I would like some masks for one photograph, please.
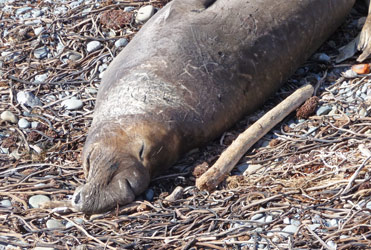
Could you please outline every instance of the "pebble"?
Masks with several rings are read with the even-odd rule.
[[[366,206],[367,209],[371,209],[371,201],[367,203]]]
[[[83,222],[83,219],[79,218],[77,218],[73,220],[75,223],[76,224],[81,224],[79,225],[83,224],[84,220]],[[65,226],[67,229],[75,226],[74,225],[74,224],[70,222],[67,222],[66,226]]]
[[[343,76],[346,78],[352,78],[357,77],[357,73],[355,72],[351,69],[348,70],[343,73]]]
[[[80,54],[76,52],[69,52],[68,59],[73,61],[77,61],[82,58],[81,54]]]
[[[15,14],[18,15],[19,15],[23,14],[32,9],[31,7],[24,7],[17,9]]]
[[[31,92],[21,91],[17,93],[17,100],[19,104],[23,104],[30,107],[41,106],[43,106],[42,105],[41,101]]]
[[[320,224],[311,224],[307,226],[313,231],[320,227],[322,225]]]
[[[102,46],[102,44],[98,41],[92,41],[88,43],[87,46],[87,50],[88,52],[92,52],[97,50],[101,48]]]
[[[73,98],[62,101],[61,105],[63,106],[61,107],[65,107],[68,110],[74,110],[79,109],[83,106],[83,102],[75,97],[73,97]]]
[[[298,230],[299,228],[297,226],[293,225],[289,225],[287,226],[282,230],[283,232],[295,234]]]
[[[30,127],[30,123],[27,119],[23,118],[21,118],[18,122],[18,124],[19,128],[24,129],[28,128]]]
[[[336,219],[330,219],[332,220],[327,220],[327,225],[328,223],[329,227],[337,227],[338,225],[338,220]]]
[[[39,124],[39,122],[34,121],[32,122],[31,123],[31,127],[32,129],[36,129]]]
[[[0,147],[0,153],[4,154],[8,154],[9,153],[9,149],[7,148]]]
[[[30,204],[32,208],[39,208],[40,206],[41,205],[45,203],[50,201],[50,198],[44,195],[33,195],[35,196],[31,196],[29,200],[29,204]]]
[[[128,44],[128,40],[125,38],[120,38],[122,39],[118,39],[115,43],[116,44],[114,44],[116,48],[123,47],[127,45]]]
[[[0,206],[5,207],[12,207],[12,204],[10,200],[3,200],[1,201],[0,202]]]
[[[247,176],[255,173],[260,170],[263,166],[260,164],[249,164],[248,168],[246,170],[243,174],[245,176]]]
[[[256,221],[262,218],[263,216],[264,218],[264,215],[260,213],[256,214],[251,217],[251,220]]]
[[[35,17],[39,17],[43,15],[45,13],[43,11],[38,9],[34,9],[32,12],[32,16]]]
[[[298,220],[296,220],[292,219],[291,221],[291,225],[293,225],[299,227],[301,224],[302,223]]]
[[[318,62],[323,62],[327,63],[331,61],[331,59],[327,54],[323,53],[318,53],[314,55],[313,58],[315,60],[320,61]]]
[[[243,173],[248,169],[249,165],[250,164],[244,163],[239,165],[238,164],[237,169],[239,173]]]
[[[273,220],[273,216],[269,215],[265,218],[265,222],[268,223],[272,222]]]
[[[153,16],[155,9],[152,5],[146,5],[148,6],[144,6],[139,9],[137,14],[136,17],[136,23],[144,23],[150,19]]]
[[[40,33],[41,34],[42,31],[44,31],[44,27],[37,27],[39,28],[35,28],[34,31],[34,32],[37,37]]]
[[[327,244],[331,249],[337,249],[337,244],[333,241],[328,241]]]
[[[286,224],[290,224],[290,219],[287,217],[286,216],[283,220],[283,223]]]
[[[49,219],[46,223],[46,227],[49,229],[62,228],[64,228],[64,226],[60,221],[53,219]]]
[[[128,6],[124,8],[124,12],[130,12],[134,10],[136,8],[132,6]]]
[[[323,105],[325,106],[321,106],[317,109],[316,114],[318,116],[327,115],[332,109],[332,107],[328,105]]]
[[[145,199],[149,201],[153,201],[152,200],[154,196],[154,192],[153,189],[148,189],[146,190],[144,196],[145,194]]]
[[[44,73],[46,74],[36,75],[35,78],[34,82],[37,83],[41,83],[45,82],[45,81],[48,77],[48,73]]]
[[[18,121],[17,117],[11,112],[9,111],[6,111],[2,112],[0,117],[1,117],[2,120],[11,122],[12,123],[17,123]]]
[[[42,59],[47,57],[48,55],[48,51],[47,47],[41,47],[34,50],[34,57],[38,59]]]

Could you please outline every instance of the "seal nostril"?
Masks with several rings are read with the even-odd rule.
[[[77,204],[80,202],[81,194],[80,192],[77,194],[76,195],[74,198],[74,203]]]

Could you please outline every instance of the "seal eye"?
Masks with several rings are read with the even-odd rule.
[[[144,143],[143,143],[140,149],[139,153],[139,157],[142,162],[144,159]]]
[[[81,197],[81,193],[80,192],[78,193],[77,194],[74,198],[74,203],[77,204],[79,203]]]
[[[205,8],[208,8],[216,2],[218,0],[205,0],[204,4]]]

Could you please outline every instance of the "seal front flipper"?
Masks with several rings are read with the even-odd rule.
[[[357,37],[350,42],[339,50],[339,54],[336,59],[337,63],[341,62],[353,56],[358,52],[356,51],[362,51],[362,53],[357,59],[358,62],[361,62],[367,59],[371,54],[371,7],[370,2],[371,1],[367,0],[367,4],[369,5],[369,9],[367,18],[365,23],[360,33]]]
[[[359,42],[357,48],[360,51],[362,51],[362,53],[357,59],[358,62],[362,62],[363,61],[369,57],[371,53],[371,5],[369,2],[369,9],[367,18],[365,23],[360,34],[360,37]]]

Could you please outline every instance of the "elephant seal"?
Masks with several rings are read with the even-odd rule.
[[[86,213],[94,213],[103,212],[131,202],[148,187],[151,178],[170,166],[183,154],[193,148],[198,147],[215,138],[245,115],[254,111],[316,50],[343,21],[353,6],[354,1],[348,0],[194,0],[173,0],[162,9],[145,24],[126,48],[112,61],[104,75],[97,98],[94,116],[82,154],[83,167],[87,178],[87,183],[76,190],[72,202],[77,209]]]

